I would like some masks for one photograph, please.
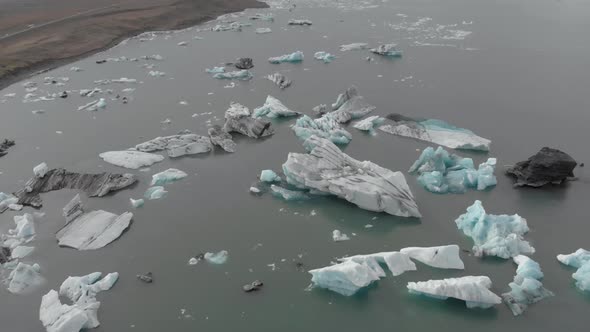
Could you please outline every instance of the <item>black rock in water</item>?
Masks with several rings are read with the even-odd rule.
[[[39,194],[62,189],[75,189],[84,191],[90,197],[101,197],[113,191],[117,191],[132,185],[137,181],[135,175],[127,173],[125,174],[105,173],[95,174],[87,174],[71,172],[61,168],[48,171],[43,178],[34,177],[27,181],[24,188],[14,193],[18,200],[18,204],[35,207],[42,207],[42,201]]]
[[[145,274],[139,274],[136,276],[139,280],[144,282],[147,283],[152,283],[153,281],[153,276],[152,272],[148,272]]]
[[[516,181],[515,186],[523,186],[540,187],[549,184],[560,184],[569,179],[574,177],[573,171],[578,163],[568,154],[559,150],[546,147],[543,147],[539,152],[526,160],[519,162],[515,165],[507,169],[506,173],[515,177]]]
[[[235,64],[234,65],[236,68],[244,70],[246,69],[250,69],[254,67],[253,62],[254,61],[250,58],[239,58]]]
[[[263,285],[262,281],[256,280],[251,283],[243,286],[243,290],[246,292],[251,292],[259,290]]]
[[[15,145],[15,142],[12,140],[5,139],[1,144],[0,142],[0,157],[6,155],[7,153],[8,148],[9,148]]]
[[[64,91],[60,93],[59,96],[61,98],[67,98],[68,96],[68,95],[67,91]]]

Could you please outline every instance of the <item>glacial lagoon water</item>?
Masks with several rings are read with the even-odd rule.
[[[68,275],[80,276],[96,271],[121,274],[113,289],[99,294],[101,326],[94,331],[294,331],[309,330],[356,331],[365,329],[411,331],[451,330],[456,331],[587,331],[590,296],[577,290],[570,275],[575,271],[560,264],[554,256],[590,246],[587,207],[590,184],[584,168],[576,168],[577,181],[544,190],[512,189],[512,180],[501,173],[504,166],[527,158],[544,146],[560,148],[581,162],[590,161],[588,124],[590,120],[590,47],[586,41],[590,25],[590,5],[584,1],[470,1],[464,0],[309,1],[271,2],[275,9],[249,10],[233,19],[254,24],[238,32],[196,31],[220,23],[215,21],[186,31],[131,39],[121,46],[34,77],[40,89],[34,93],[93,88],[95,79],[135,78],[142,83],[98,86],[115,92],[90,98],[73,93],[66,99],[23,103],[25,89],[20,82],[0,92],[0,137],[14,139],[17,144],[0,161],[0,191],[17,191],[32,174],[32,168],[41,162],[79,172],[134,172],[141,181],[132,188],[101,198],[83,198],[87,210],[102,209],[118,214],[133,211],[133,225],[119,239],[102,249],[82,252],[57,246],[55,234],[64,223],[62,208],[75,194],[74,190],[43,194],[45,218],[36,224],[35,250],[25,261],[39,263],[47,283],[28,295],[15,295],[0,287],[0,331],[44,331],[37,317],[41,296],[62,283]],[[370,160],[386,168],[403,171],[424,216],[419,220],[368,212],[337,198],[318,198],[303,202],[285,202],[269,194],[258,197],[247,192],[263,168],[280,171],[288,153],[305,151],[289,127],[294,120],[273,121],[277,134],[261,141],[236,136],[237,153],[219,152],[164,161],[151,166],[150,172],[130,171],[103,162],[97,155],[105,151],[123,150],[155,137],[171,135],[186,129],[205,136],[210,124],[222,124],[224,112],[234,100],[252,109],[261,105],[270,94],[290,108],[311,115],[313,106],[335,102],[336,96],[352,84],[378,109],[371,115],[385,115],[392,112],[442,119],[493,140],[490,154],[458,152],[480,164],[489,156],[498,158],[497,187],[489,191],[440,196],[426,191],[406,171],[428,144],[379,132],[373,136],[347,126],[354,138],[344,151],[358,160]],[[480,259],[462,251],[465,271],[437,270],[418,263],[418,271],[385,278],[351,298],[323,290],[306,291],[311,276],[296,265],[301,262],[305,270],[326,266],[341,256],[396,250],[404,247],[455,244],[470,250],[473,242],[456,228],[454,220],[478,198],[490,214],[517,213],[527,219],[531,232],[525,236],[537,250],[533,256],[545,274],[543,284],[556,295],[532,306],[518,318],[503,304],[488,310],[469,310],[461,301],[439,301],[408,294],[406,282],[472,275],[490,276],[495,294],[507,292],[517,264],[499,259]],[[134,210],[128,198],[140,198],[149,186],[152,174],[175,167],[189,176],[166,186],[167,196]],[[214,79],[204,71],[239,57],[254,58],[254,80],[231,82]],[[339,45],[361,42],[370,44],[397,43],[404,56],[388,60],[364,51],[340,52]],[[224,265],[188,264],[188,259],[200,253],[227,250],[230,258]],[[300,50],[306,55],[303,63],[272,65],[266,59]],[[163,61],[111,62],[96,65],[95,60],[125,56],[129,58],[160,53]],[[278,70],[294,82],[283,91],[263,77]],[[78,107],[98,98],[106,98],[107,107],[94,112],[77,111]],[[20,213],[8,211],[0,215],[0,233],[13,227],[12,217]],[[273,12],[275,22],[249,21],[247,17],[258,12]],[[262,291],[246,294],[241,287],[257,279],[264,281]],[[338,56],[331,64],[313,59],[315,51],[325,51]],[[43,85],[46,76],[71,78],[64,86]],[[126,104],[112,98],[124,88],[135,88]],[[313,26],[286,26],[291,18],[311,19]],[[350,241],[332,242],[334,228],[352,237]],[[138,282],[136,274],[152,271],[154,284]],[[273,33],[255,34],[255,28],[270,27]],[[149,71],[164,71],[165,76],[149,76]],[[75,65],[84,71],[69,71]]]

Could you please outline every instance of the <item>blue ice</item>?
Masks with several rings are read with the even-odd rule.
[[[273,57],[269,58],[268,61],[273,64],[288,63],[295,63],[303,61],[304,57],[304,53],[300,51],[296,51],[296,52],[289,54],[281,55],[283,56]]]

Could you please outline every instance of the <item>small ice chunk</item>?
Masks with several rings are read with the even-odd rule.
[[[100,109],[104,109],[106,106],[106,100],[103,98],[99,99],[78,107],[78,111],[83,111],[81,110],[90,111],[96,111]]]
[[[35,248],[36,247],[22,246],[18,246],[12,250],[10,254],[10,255],[12,259],[21,259],[27,256],[33,252]]]
[[[464,264],[459,255],[459,247],[456,245],[445,245],[447,246],[425,247],[409,247],[401,249],[400,252],[407,255],[411,258],[433,267],[447,269],[464,269]]]
[[[265,34],[270,33],[272,32],[271,28],[258,28],[255,30],[256,34]]]
[[[311,280],[314,287],[325,288],[345,296],[352,296],[361,289],[368,286],[373,282],[378,280],[385,275],[378,263],[371,257],[359,263],[353,260],[347,260],[341,263],[317,269],[310,270],[309,272],[312,276]]]
[[[366,43],[352,43],[350,44],[341,45],[340,47],[340,50],[344,52],[344,51],[359,50],[367,49],[368,48],[368,44]]]
[[[289,79],[284,75],[278,72],[273,73],[267,76],[267,79],[274,83],[282,89],[284,89],[292,85],[292,81]]]
[[[313,54],[315,59],[323,61],[324,63],[328,63],[332,62],[335,58],[335,56],[327,52],[321,51],[319,51]]]
[[[442,300],[445,300],[450,297],[465,301],[468,308],[481,308],[486,309],[501,303],[501,298],[489,290],[493,284],[487,276],[466,276],[459,278],[452,278],[440,280],[433,280],[418,282],[410,282],[406,285],[410,293],[426,295],[426,296]]]
[[[145,202],[144,199],[138,199],[136,200],[132,198],[130,198],[130,202],[133,207],[135,208],[139,208],[143,206]]]
[[[187,43],[189,42],[183,41],[180,42],[176,45],[181,46],[186,46],[189,44]]]
[[[316,106],[311,110],[316,113],[322,115],[329,112],[328,108],[326,104],[321,104]]]
[[[149,76],[156,77],[161,77],[166,76],[166,73],[161,71],[149,71],[148,74]]]
[[[160,161],[165,160],[163,156],[155,154],[138,151],[128,150],[122,151],[111,151],[102,153],[98,156],[105,161],[111,164],[122,167],[130,169],[137,169],[149,166]]]
[[[217,73],[213,75],[214,78],[219,79],[232,79],[245,80],[243,81],[249,80],[253,78],[253,74],[248,70],[241,70],[237,71],[233,71],[224,73]]]
[[[48,171],[48,167],[46,163],[44,162],[38,165],[33,168],[33,172],[35,175],[36,176],[40,178],[43,178]]]
[[[307,19],[291,19],[288,21],[288,25],[294,25],[307,26],[311,26],[313,22]]]
[[[360,130],[365,131],[373,132],[376,126],[377,127],[383,123],[385,119],[379,116],[371,116],[357,122],[353,125],[353,127]]]
[[[194,265],[198,264],[199,260],[195,257],[193,257],[189,259],[188,264],[190,265]]]
[[[78,67],[72,67],[71,66],[70,71],[78,72],[82,71],[82,68]]]
[[[576,280],[576,287],[583,291],[589,292],[590,290],[590,263],[587,263],[583,265],[573,274],[572,275],[573,279]]]
[[[256,187],[252,186],[249,189],[250,192],[253,193],[257,194],[261,192],[261,190]]]
[[[339,230],[334,230],[332,233],[332,235],[333,241],[337,242],[350,240],[350,239],[347,234],[341,233],[341,231]]]
[[[305,141],[315,135],[315,136],[327,139],[336,144],[346,145],[351,141],[352,135],[347,131],[341,127],[339,122],[327,114],[315,120],[306,115],[304,115],[296,120],[296,123],[291,127],[295,134],[301,141]]]
[[[554,295],[552,292],[544,288],[540,280],[544,277],[539,264],[531,259],[523,255],[519,255],[513,258],[514,262],[518,265],[514,281],[509,284],[511,291],[507,293],[502,294],[503,299],[515,316],[522,314],[527,308],[529,304],[535,303],[543,299]]]
[[[40,266],[37,264],[30,265],[20,262],[13,271],[12,270],[8,278],[9,281],[8,286],[8,291],[14,294],[24,294],[32,291],[43,284],[45,280],[40,273]]]
[[[270,183],[275,182],[279,182],[281,181],[281,177],[277,175],[274,171],[270,170],[263,170],[260,175],[260,179],[262,182],[266,182]]]
[[[130,225],[133,214],[129,212],[118,215],[102,210],[97,210],[82,215],[67,223],[63,228],[58,231],[56,235],[59,245],[74,248],[80,250],[95,250],[103,247],[117,239]]]
[[[225,131],[218,125],[214,125],[208,129],[208,133],[212,144],[221,147],[224,151],[232,153],[236,151],[237,144],[233,140],[232,135]]]
[[[396,50],[396,44],[382,44],[384,45],[380,45],[376,48],[374,48],[370,50],[371,52],[382,56],[393,57],[401,57],[402,55],[401,51]]]
[[[507,215],[495,215],[487,214],[482,205],[481,201],[476,200],[472,206],[468,207],[466,213],[458,217],[455,221],[459,230],[462,230],[464,234],[471,237],[474,241],[473,253],[477,256],[495,256],[506,259],[517,256],[521,254],[533,254],[535,250],[523,237],[529,230],[526,220],[517,214],[511,216]]]
[[[225,67],[221,67],[221,66],[219,67],[214,67],[211,69],[207,68],[206,71],[207,73],[216,74],[221,73],[225,73]]]
[[[249,109],[241,104],[232,102],[229,109],[226,111],[225,116],[226,121],[223,128],[224,131],[229,133],[236,132],[249,137],[255,138],[259,138],[272,135],[274,134],[274,130],[271,126],[270,121],[260,118],[253,118]]]
[[[556,257],[562,263],[579,269],[571,276],[576,280],[576,285],[580,290],[585,291],[590,291],[590,251],[580,248],[575,252],[571,254],[565,255],[561,254]]]
[[[289,54],[281,55],[283,56],[273,57],[269,58],[268,60],[271,64],[290,63],[297,63],[303,61],[304,57],[304,53],[300,51],[296,51],[296,52]]]
[[[152,179],[151,186],[159,186],[179,180],[188,176],[185,172],[174,168],[170,168],[162,172],[152,175]]]
[[[149,141],[136,145],[135,150],[146,152],[150,152],[166,150],[169,157],[174,158],[186,155],[196,154],[209,152],[214,148],[209,137],[196,135],[189,132],[165,137],[158,137]]]
[[[155,186],[148,188],[144,194],[144,197],[149,200],[159,199],[163,197],[164,197],[167,192],[162,186]]]
[[[273,195],[277,197],[280,197],[287,201],[296,201],[307,200],[310,198],[306,193],[299,191],[297,191],[286,189],[282,187],[274,185],[271,185],[271,190]]]
[[[257,118],[264,116],[271,118],[297,116],[301,114],[288,108],[279,100],[269,95],[268,95],[264,105],[253,110],[252,117]]]
[[[213,264],[223,264],[227,261],[228,257],[228,253],[225,249],[215,253],[208,252],[204,254],[204,259]]]

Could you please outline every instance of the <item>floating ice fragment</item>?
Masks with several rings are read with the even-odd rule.
[[[475,170],[472,158],[463,158],[454,154],[450,154],[440,146],[436,151],[431,147],[427,147],[421,154],[418,160],[410,167],[409,172],[419,174],[418,181],[428,191],[441,194],[448,193],[464,193],[470,188],[480,190],[484,190],[489,187],[496,185],[497,181],[494,173],[496,162],[496,158],[490,158],[484,163],[480,164],[478,170]]]
[[[393,57],[401,57],[402,55],[401,51],[396,50],[396,44],[382,44],[384,45],[380,45],[376,48],[374,48],[370,50],[371,52],[382,56]]]
[[[263,286],[263,283],[261,281],[257,280],[256,280],[251,283],[243,286],[243,290],[246,292],[250,292],[257,291]]]
[[[352,86],[343,93],[339,94],[336,101],[332,106],[334,111],[329,114],[341,123],[346,123],[352,119],[361,118],[376,109],[376,107],[366,102],[362,96],[358,95],[358,92],[355,86]]]
[[[235,64],[233,65],[238,69],[250,69],[254,67],[252,58],[238,58]]]
[[[104,161],[114,165],[130,169],[140,169],[138,168],[149,166],[160,161],[165,160],[163,156],[155,154],[138,151],[128,150],[122,151],[112,151],[106,152],[99,154],[99,157],[103,159]]]
[[[348,201],[366,210],[388,213],[394,215],[408,217],[421,217],[417,205],[402,173],[398,172],[393,172],[369,161],[358,161],[345,154],[335,145],[330,141],[316,136],[312,136],[304,142],[304,146],[313,146],[309,154],[289,153],[287,161],[283,165],[283,171],[289,184],[299,188],[316,190],[320,192],[332,194]]]
[[[283,56],[273,57],[269,58],[268,61],[273,64],[287,63],[295,63],[303,61],[304,57],[304,53],[300,51],[296,51],[296,52],[289,54],[281,55]]]
[[[130,198],[130,202],[133,207],[135,208],[139,208],[143,206],[145,202],[144,199],[138,199],[136,200],[132,198]]]
[[[401,249],[400,252],[416,260],[433,267],[445,269],[464,269],[464,264],[459,255],[459,247],[456,245],[445,245],[447,246],[427,247],[409,247]]]
[[[211,141],[208,137],[198,135],[190,133],[181,134],[163,137],[158,137],[149,141],[136,145],[134,149],[144,152],[150,152],[166,150],[169,157],[176,158],[185,155],[204,153],[211,151],[213,148]]]
[[[350,239],[347,234],[340,233],[342,232],[338,230],[334,230],[332,233],[332,235],[333,241],[337,242],[350,240]]]
[[[293,82],[284,75],[278,72],[273,73],[267,76],[267,79],[271,81],[281,88],[282,89],[289,87],[292,83]]]
[[[183,41],[180,42],[176,45],[181,46],[186,46],[189,44],[187,43],[189,42]]]
[[[301,114],[299,112],[293,111],[288,108],[279,100],[269,95],[268,95],[264,105],[253,110],[252,117],[257,118],[264,116],[271,118],[286,117],[293,116],[297,116]]]
[[[208,129],[208,133],[212,144],[221,147],[224,151],[232,153],[236,151],[236,143],[232,140],[232,135],[226,132],[218,125],[214,125]]]
[[[281,180],[280,176],[277,175],[274,171],[270,170],[263,170],[260,175],[260,181],[265,182],[271,183],[274,182],[280,182]]]
[[[224,131],[229,133],[236,132],[249,137],[256,138],[260,138],[274,134],[274,130],[271,126],[271,124],[268,120],[259,118],[253,118],[249,109],[241,104],[231,102],[229,109],[226,111],[225,116],[226,121],[223,128]]]
[[[367,43],[350,43],[352,44],[348,44],[342,45],[340,46],[340,50],[342,51],[361,50],[369,48]]]
[[[177,181],[188,176],[187,173],[177,169],[170,168],[162,172],[152,175],[152,179],[151,186],[161,186],[165,184]]]
[[[235,71],[224,73],[217,73],[213,75],[214,78],[219,79],[232,79],[245,80],[243,81],[249,80],[253,78],[253,74],[250,71],[246,70],[238,70],[240,71]]]
[[[413,138],[433,143],[455,149],[461,149],[483,151],[489,151],[490,140],[478,136],[468,129],[460,128],[451,125],[441,120],[431,119],[425,120],[412,118],[397,114],[391,114],[386,117],[395,123],[382,126],[379,129],[390,134]]]
[[[360,130],[365,131],[373,132],[375,128],[382,124],[385,119],[380,117],[381,116],[371,116],[357,122],[353,125],[353,127]]]
[[[459,230],[462,230],[464,234],[471,237],[474,241],[473,251],[475,256],[497,256],[506,259],[517,256],[521,254],[531,254],[536,251],[528,242],[523,239],[523,235],[529,231],[526,220],[517,214],[511,216],[507,215],[491,215],[486,213],[480,200],[476,200],[472,206],[468,207],[466,213],[458,217],[455,221]]]
[[[353,260],[347,260],[338,264],[308,271],[312,276],[311,280],[314,287],[325,288],[345,296],[351,296],[361,289],[368,286],[373,282],[378,280],[385,275],[382,269],[374,258],[368,258],[359,263]]]
[[[518,265],[514,281],[509,284],[511,291],[507,293],[502,294],[503,299],[515,316],[522,314],[527,308],[529,304],[535,303],[543,299],[555,295],[550,291],[545,289],[540,281],[544,277],[539,264],[526,256],[519,255],[513,258],[514,262]]]
[[[559,150],[546,147],[543,147],[540,151],[526,160],[517,163],[513,166],[507,169],[507,174],[514,176],[516,180],[515,186],[523,186],[540,187],[549,184],[560,184],[574,177],[573,170],[577,166],[577,162],[568,154]]]
[[[321,104],[316,106],[311,110],[316,113],[322,115],[329,112],[328,108],[326,104]]]
[[[256,187],[252,186],[249,189],[250,192],[256,194],[258,194],[262,191]]]
[[[299,191],[289,190],[279,186],[273,185],[271,185],[271,191],[274,196],[280,197],[287,201],[297,201],[308,200],[310,197],[306,194],[303,192]]]
[[[393,276],[398,276],[402,274],[407,271],[414,271],[417,269],[415,264],[411,261],[410,256],[404,253],[394,251],[392,252],[383,252],[371,254],[363,255],[357,255],[345,257],[338,260],[343,262],[351,260],[359,263],[368,262],[369,266],[373,264],[369,260],[374,260],[380,264],[386,264]]]
[[[465,301],[467,308],[482,308],[484,309],[492,307],[497,304],[501,303],[501,298],[489,290],[493,284],[487,276],[466,276],[459,278],[452,278],[440,280],[433,280],[418,282],[410,282],[406,285],[410,293],[426,295],[426,296],[442,300],[445,300],[450,297]]]
[[[292,129],[300,140],[305,141],[314,135],[323,138],[327,139],[336,144],[340,144],[344,145],[349,143],[352,138],[352,135],[341,127],[338,121],[334,120],[331,116],[324,115],[322,118],[314,119],[306,115],[301,116],[292,127]]]
[[[329,53],[323,51],[319,51],[313,54],[315,59],[323,61],[324,63],[328,63],[332,62],[335,58],[335,56]]]
[[[159,199],[163,197],[164,197],[167,192],[162,186],[155,186],[148,188],[144,194],[144,197],[149,200]]]
[[[64,218],[66,219],[66,224],[72,221],[77,218],[84,213],[83,206],[81,199],[79,194],[76,194],[72,200],[64,206],[63,210],[62,208]]]
[[[228,253],[225,249],[216,253],[214,253],[208,252],[204,254],[204,259],[213,264],[223,264],[227,261],[228,257]]]
[[[83,111],[81,110],[90,111],[96,111],[100,109],[104,109],[106,106],[106,101],[103,97],[99,99],[91,102],[82,106],[78,107],[78,111]]]
[[[257,13],[249,17],[250,20],[255,20],[268,21],[273,22],[274,20],[273,14],[271,13],[265,14],[267,13]]]
[[[225,71],[225,67],[214,67],[211,69],[207,68],[206,71],[208,73],[215,74],[220,73],[224,73]]]
[[[305,19],[291,19],[288,21],[288,25],[295,25],[306,26],[310,26],[312,25],[312,21]]]
[[[265,34],[270,33],[272,32],[271,28],[258,28],[255,30],[256,34]]]
[[[161,77],[166,76],[166,73],[161,71],[149,71],[148,74],[149,75],[153,77]]]
[[[8,291],[14,294],[22,294],[30,292],[44,283],[45,279],[41,276],[40,271],[40,266],[37,264],[29,265],[21,262],[16,267],[14,270],[12,270],[8,278]]]
[[[558,255],[557,259],[562,263],[579,269],[571,276],[576,280],[576,285],[580,290],[585,291],[590,291],[590,251],[580,248],[575,252],[571,254],[567,255]]]

